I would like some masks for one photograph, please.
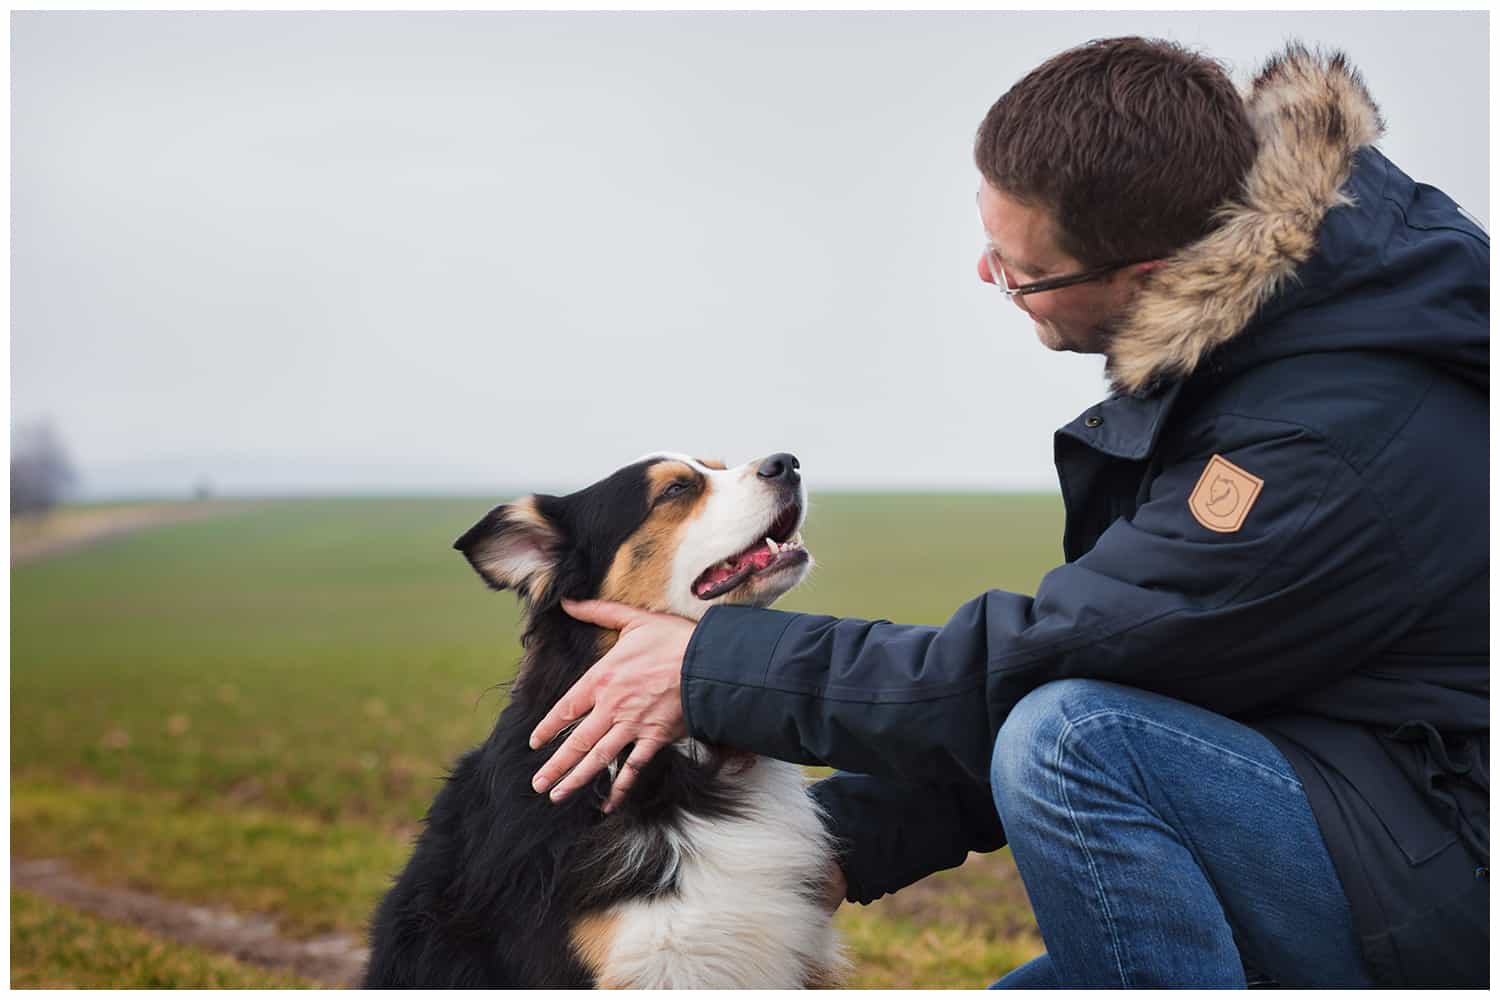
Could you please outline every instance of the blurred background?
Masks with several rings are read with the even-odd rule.
[[[54,13],[11,15],[12,981],[14,985],[287,985],[342,982],[357,963],[366,921],[448,764],[492,725],[518,652],[513,601],[486,592],[448,545],[491,506],[525,491],[576,489],[647,451],[669,449],[738,462],[783,449],[800,456],[814,500],[806,537],[821,567],[784,607],[933,623],[988,586],[1027,591],[1062,557],[1051,432],[1105,393],[1099,358],[1047,353],[1022,314],[979,280],[973,131],[998,95],[1047,56],[1093,38],[1130,33],[1169,38],[1218,58],[1241,84],[1290,39],[1347,52],[1389,124],[1381,148],[1414,178],[1440,187],[1489,225],[1488,15],[1481,13],[704,14]],[[1042,948],[1004,851],[839,918],[855,950],[858,985],[983,985]],[[186,905],[221,909],[223,935],[204,937]]]

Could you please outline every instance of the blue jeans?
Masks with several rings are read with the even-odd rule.
[[[1048,952],[1005,976],[994,987],[1093,986],[1245,986],[1248,966],[1285,986],[1369,986],[1348,904],[1301,785],[1288,762],[1263,735],[1223,716],[1159,695],[1102,681],[1071,679],[1044,684],[1020,701],[999,731],[990,775],[995,802]]]

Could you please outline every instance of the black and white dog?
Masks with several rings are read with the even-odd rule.
[[[556,805],[529,783],[563,738],[532,752],[528,735],[559,698],[614,643],[617,634],[572,619],[560,609],[559,599],[600,598],[698,619],[715,602],[767,605],[804,578],[812,562],[799,537],[806,503],[796,458],[785,453],[733,468],[684,456],[661,454],[644,458],[571,495],[533,495],[493,510],[454,544],[493,588],[515,590],[523,602],[525,652],[509,703],[487,741],[461,758],[430,809],[412,858],[374,915],[366,985],[539,986],[781,988],[835,984],[846,966],[837,937],[820,902],[833,850],[797,765],[733,754],[686,739],[655,755],[619,808],[605,816],[608,777]]]

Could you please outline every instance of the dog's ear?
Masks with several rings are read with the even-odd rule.
[[[538,508],[535,497],[527,497],[510,504],[496,507],[454,543],[454,548],[462,552],[484,580],[496,590],[513,589],[536,604],[552,582],[562,540],[560,531]]]

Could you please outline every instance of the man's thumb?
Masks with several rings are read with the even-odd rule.
[[[573,618],[613,630],[619,630],[649,613],[627,605],[614,602],[597,600],[576,601],[562,599],[563,610]]]

